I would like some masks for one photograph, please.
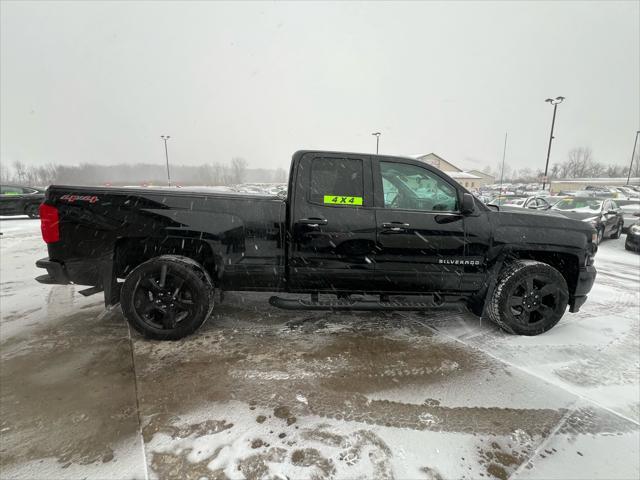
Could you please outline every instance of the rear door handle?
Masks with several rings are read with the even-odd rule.
[[[308,226],[309,227],[316,228],[320,226],[321,225],[326,225],[328,224],[328,220],[324,218],[317,218],[314,217],[310,218],[306,218],[298,220],[297,223]]]
[[[402,231],[408,229],[411,225],[407,223],[397,222],[386,222],[382,224],[382,228],[385,229],[393,231]]]

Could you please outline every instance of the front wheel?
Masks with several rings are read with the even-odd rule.
[[[544,333],[556,325],[565,312],[569,297],[567,284],[561,273],[550,265],[541,262],[530,260],[517,260],[510,264],[501,274],[501,279],[498,283],[490,300],[487,312],[490,319],[504,330],[510,333],[530,336]]]
[[[186,257],[167,255],[154,258],[136,267],[126,278],[121,291],[121,304],[125,317],[131,326],[148,338],[163,340],[176,340],[191,334],[203,324],[213,307],[213,286],[209,276],[201,265]]]

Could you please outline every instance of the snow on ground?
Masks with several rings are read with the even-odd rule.
[[[554,329],[538,337],[511,336],[461,310],[414,313],[290,313],[269,307],[266,294],[230,293],[199,332],[179,342],[152,342],[130,333],[118,307],[105,313],[100,296],[82,297],[75,286],[43,286],[32,280],[41,273],[33,263],[47,254],[35,220],[0,218],[0,441],[0,477],[5,478],[424,478],[638,478],[640,450],[640,256],[623,250],[624,239],[604,241],[596,258],[599,275],[589,299],[579,314],[567,314]]]

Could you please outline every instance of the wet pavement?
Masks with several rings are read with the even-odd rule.
[[[600,274],[591,297],[580,314],[567,314],[556,327],[542,336],[527,338],[508,335],[460,309],[414,313],[290,313],[273,308],[266,303],[269,295],[229,293],[197,334],[177,342],[148,341],[128,329],[119,307],[105,312],[99,296],[81,297],[74,286],[42,286],[31,280],[39,273],[32,263],[47,254],[38,236],[38,223],[30,220],[1,220],[0,321],[0,478],[317,478],[425,478],[637,478],[640,474],[640,256],[623,250],[624,239],[604,242],[596,259]]]

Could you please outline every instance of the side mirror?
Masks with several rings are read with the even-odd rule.
[[[475,203],[472,195],[468,193],[464,193],[463,196],[461,209],[461,213],[466,214],[472,214],[475,208]]]

